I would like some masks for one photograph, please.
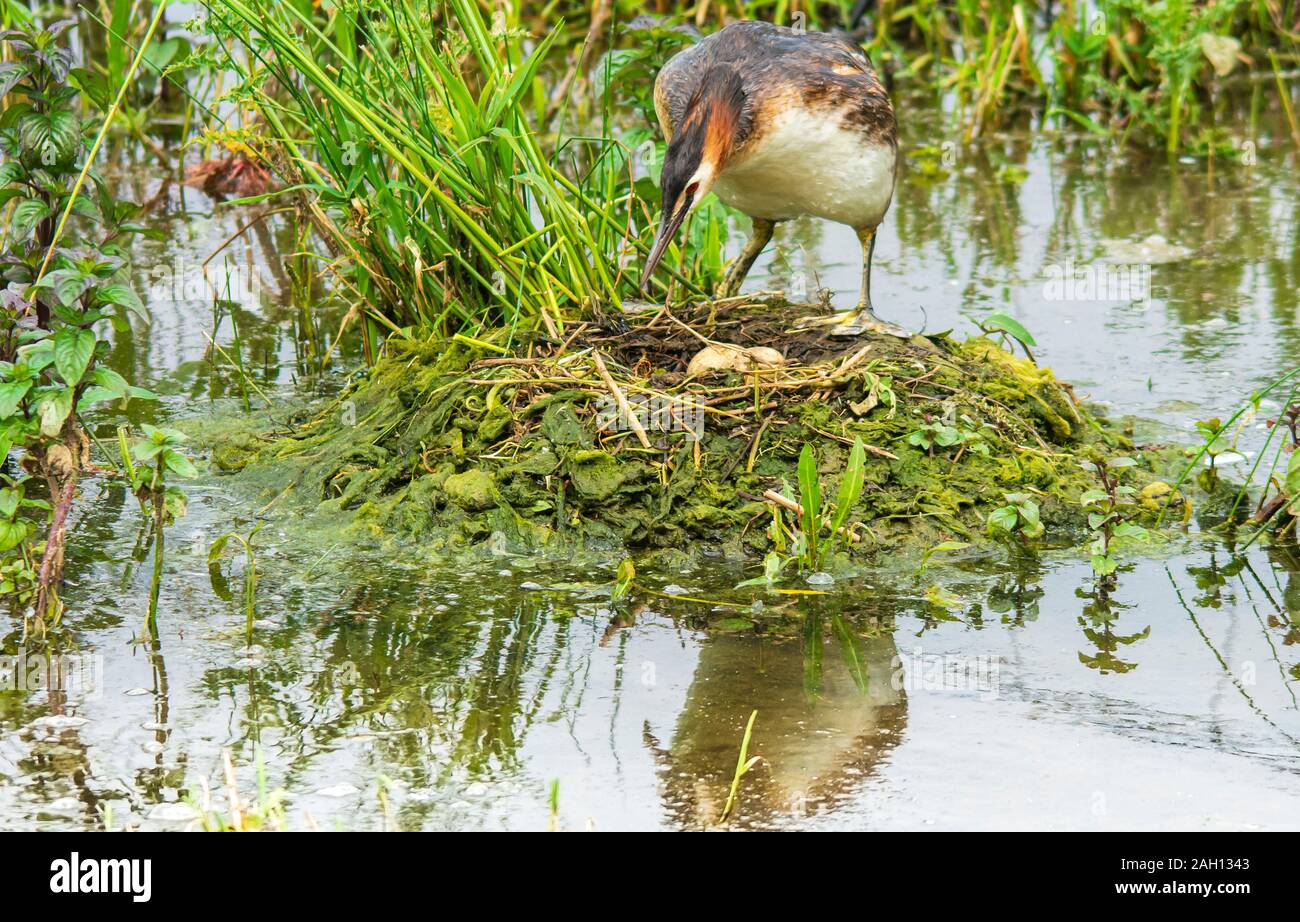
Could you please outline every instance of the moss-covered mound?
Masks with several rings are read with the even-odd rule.
[[[1006,492],[1033,493],[1049,532],[1073,539],[1082,521],[1076,498],[1092,484],[1080,461],[1127,450],[1124,438],[1088,411],[1051,373],[981,337],[960,343],[945,336],[834,338],[817,325],[793,332],[797,308],[752,304],[672,316],[662,311],[627,328],[589,324],[503,352],[497,343],[390,341],[382,362],[293,430],[228,440],[214,449],[213,461],[221,470],[257,472],[270,494],[350,514],[358,526],[381,534],[408,535],[441,549],[487,543],[506,551],[704,547],[764,553],[773,506],[761,494],[794,482],[798,455],[805,443],[813,446],[825,495],[833,496],[855,436],[867,443],[865,487],[851,516],[866,554],[908,538],[977,537],[990,510],[1006,504]],[[784,363],[767,365],[720,350],[736,369],[687,376],[687,364],[708,342],[778,348]]]

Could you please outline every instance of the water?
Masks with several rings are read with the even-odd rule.
[[[156,652],[128,643],[144,623],[150,570],[134,500],[100,481],[86,486],[66,593],[79,649],[103,659],[98,695],[0,691],[0,824],[9,829],[98,828],[106,808],[115,827],[184,828],[183,791],[222,785],[222,749],[231,750],[244,793],[252,793],[255,751],[295,827],[545,829],[554,780],[562,829],[701,828],[716,822],[727,797],[746,720],[758,710],[750,754],[761,759],[741,784],[733,828],[1293,828],[1300,825],[1300,553],[1259,544],[1242,553],[1208,536],[1175,537],[1123,571],[1113,599],[1096,600],[1087,563],[1067,551],[1012,563],[985,553],[931,566],[922,579],[891,571],[837,585],[823,598],[764,597],[761,610],[700,604],[683,596],[746,605],[754,596],[728,588],[753,572],[723,561],[702,570],[642,574],[653,594],[618,609],[607,598],[612,573],[542,567],[531,560],[402,561],[276,520],[257,537],[260,579],[255,647],[245,647],[238,558],[211,581],[206,548],[219,533],[250,530],[258,506],[229,479],[208,478],[190,488],[190,513],[170,532]],[[885,316],[912,327],[974,329],[962,316],[1007,309],[1037,335],[1039,358],[1096,400],[1144,418],[1151,431],[1188,437],[1190,421],[1232,408],[1252,387],[1285,369],[1297,353],[1296,181],[1292,154],[1263,147],[1258,165],[1206,174],[1204,164],[1157,164],[1005,137],[954,163],[948,177],[925,181],[913,161],[877,250],[876,305]],[[314,315],[296,306],[321,300],[277,268],[297,244],[280,218],[269,218],[224,251],[261,274],[257,299],[238,308],[239,352],[231,315],[152,286],[152,328],[116,345],[113,364],[163,393],[162,406],[132,411],[154,421],[239,406],[249,388],[329,388],[317,370],[346,308],[328,303]],[[169,239],[138,250],[139,287],[147,291],[159,264],[197,265],[255,214],[247,209],[216,210],[202,194],[163,182],[147,164],[129,164],[118,176],[137,199],[158,198],[152,217]],[[1043,288],[1045,265],[1095,262],[1110,239],[1141,240],[1157,233],[1193,255],[1152,269],[1151,301],[1051,301]],[[842,229],[799,221],[749,283],[759,289],[811,269],[848,304],[857,287],[856,242]],[[957,598],[949,611],[924,601],[933,584]],[[1005,181],[1007,165],[1026,170],[1022,183]],[[928,143],[917,125],[909,146]]]

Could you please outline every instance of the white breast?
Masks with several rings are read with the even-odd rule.
[[[838,115],[794,107],[780,114],[775,123],[737,163],[727,165],[712,187],[722,201],[753,217],[783,220],[807,214],[859,228],[879,226],[889,206],[894,186],[896,152],[892,145],[873,143],[862,133],[842,128]]]

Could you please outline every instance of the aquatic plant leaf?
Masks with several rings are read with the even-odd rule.
[[[1288,496],[1293,498],[1300,498],[1300,450],[1292,450],[1289,460],[1284,485],[1284,489]]]
[[[13,416],[22,400],[31,389],[32,381],[23,381],[7,382],[0,385],[0,419]]]
[[[800,525],[810,553],[815,553],[820,519],[820,488],[815,457],[810,444],[805,444],[801,451],[797,469],[802,515]]]
[[[856,437],[841,481],[834,514],[831,524],[831,535],[829,540],[833,540],[840,530],[861,494],[865,479],[865,450],[860,437]]]
[[[924,595],[925,600],[933,606],[948,611],[952,611],[962,608],[965,604],[964,600],[938,585],[933,585],[927,589]]]
[[[1010,534],[1014,531],[1019,520],[1019,514],[1014,506],[1004,506],[992,511],[988,516],[986,524],[990,532]]]
[[[918,578],[922,575],[932,556],[936,554],[941,553],[962,550],[967,548],[971,545],[965,542],[950,540],[946,540],[926,549],[923,553],[921,560],[916,570],[916,575]]]
[[[0,521],[0,552],[10,550],[23,542],[27,535],[29,526],[27,522],[21,521]]]
[[[1027,498],[1017,503],[1017,510],[1020,517],[1026,525],[1026,531],[1037,529],[1041,531],[1040,512],[1038,504],[1032,499]]]
[[[616,573],[616,579],[610,596],[612,601],[618,601],[626,597],[636,574],[635,565],[630,557],[625,557],[620,563]]]
[[[84,375],[95,350],[97,339],[93,331],[64,326],[53,337],[54,358],[56,370],[70,388],[79,383]]]
[[[764,559],[764,576],[744,580],[733,587],[737,589],[758,586],[766,586],[770,588],[781,579],[781,574],[786,565],[790,562],[789,558],[783,558],[779,553],[771,552]]]
[[[10,226],[16,237],[23,239],[38,222],[52,215],[52,209],[48,204],[39,199],[26,199],[18,203],[13,212],[10,221]]]
[[[1146,528],[1133,522],[1122,522],[1115,527],[1113,532],[1113,536],[1118,537],[1128,537],[1138,539],[1143,539],[1147,538],[1149,534]]]
[[[132,288],[123,284],[114,283],[100,287],[97,292],[98,301],[119,306],[124,308],[143,323],[148,324],[151,318],[142,301]]]
[[[979,325],[987,332],[996,332],[1005,333],[1015,339],[1023,345],[1036,346],[1037,344],[1031,333],[1018,320],[1003,312],[994,312],[982,320]]]
[[[1081,506],[1088,506],[1096,503],[1103,502],[1109,499],[1109,495],[1106,491],[1098,489],[1091,489],[1084,492],[1080,497],[1079,501]]]
[[[135,459],[140,462],[150,461],[160,453],[163,449],[163,445],[150,439],[142,439],[136,441],[132,447],[132,454]]]
[[[167,469],[180,476],[188,479],[198,477],[198,470],[190,460],[183,455],[173,449],[165,449],[162,453],[162,460]]]
[[[1091,564],[1094,571],[1098,576],[1106,576],[1114,573],[1118,566],[1117,562],[1113,556],[1094,553],[1091,558]]]

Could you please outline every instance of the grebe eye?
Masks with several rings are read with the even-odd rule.
[[[699,186],[699,182],[691,182],[686,188],[685,192],[693,196],[698,190]]]

